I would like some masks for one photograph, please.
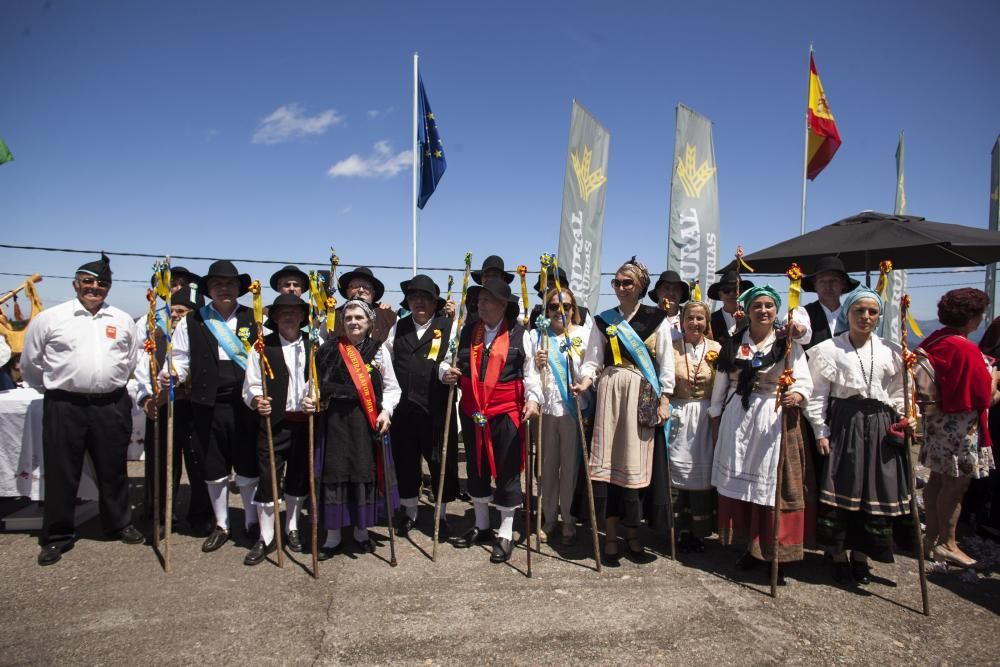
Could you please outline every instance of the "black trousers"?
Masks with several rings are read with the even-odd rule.
[[[75,502],[82,472],[85,452],[89,453],[96,473],[101,521],[105,531],[111,532],[120,530],[131,523],[131,513],[128,500],[127,451],[132,430],[131,399],[123,388],[107,395],[86,395],[54,390],[45,392],[43,402],[43,451],[45,471],[45,494],[40,544],[69,544],[75,537]]]
[[[202,479],[209,481],[225,478],[232,471],[241,476],[255,478],[259,476],[256,448],[258,425],[258,415],[246,406],[237,391],[216,400],[215,406],[193,404],[193,445],[195,457],[202,462]]]
[[[293,496],[307,496],[309,491],[308,466],[308,421],[297,421],[283,420],[272,424],[272,439],[275,457],[275,468],[278,481],[278,493]],[[270,469],[270,459],[264,420],[261,421],[256,451],[260,478],[254,498],[255,502],[266,503],[273,502]]]
[[[440,457],[445,407],[441,407],[441,414],[428,414],[420,407],[403,399],[394,411],[390,430],[392,449],[399,489],[400,498],[415,498],[419,496],[420,488],[423,479],[421,459],[427,461],[431,476],[434,494],[438,491],[440,480]],[[446,503],[456,499],[459,491],[457,453],[457,406],[453,406],[450,423],[446,457],[444,487],[441,502]]]
[[[481,467],[477,450],[474,421],[462,412],[461,416],[466,455],[468,493],[473,497],[487,497],[492,495],[494,504],[499,507],[516,507],[521,505],[523,501],[521,485],[522,444],[520,434],[509,417],[504,413],[489,420],[487,428],[491,428],[494,459],[496,470],[495,491],[491,492],[491,472],[484,442]]]
[[[182,458],[189,482],[190,494],[187,516],[189,522],[207,521],[214,517],[202,470],[203,466],[196,453],[193,442],[192,423],[192,407],[189,400],[177,400],[174,404],[173,488],[174,514],[179,507],[178,490],[180,482]],[[165,463],[167,428],[167,407],[161,406],[157,422],[147,418],[144,442],[146,506],[152,513],[154,424],[159,426],[159,455],[160,475],[159,486],[161,495],[160,520],[164,518],[166,509],[162,501],[165,496],[166,467]]]

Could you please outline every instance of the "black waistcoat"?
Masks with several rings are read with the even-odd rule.
[[[273,380],[269,379],[267,386],[272,408],[271,419],[272,423],[276,423],[282,420],[284,416],[287,402],[289,379],[289,372],[282,349],[281,339],[276,331],[264,337],[264,354],[274,374]],[[304,344],[303,366],[302,370],[303,378],[309,380],[309,362],[311,348],[307,333],[299,332]]]
[[[523,346],[524,330],[520,324],[508,322],[509,330],[509,347],[505,363],[500,373],[498,382],[507,382],[523,378],[523,367],[527,352]],[[457,361],[463,376],[472,377],[470,370],[470,359],[472,336],[477,326],[466,326],[461,333]],[[479,372],[479,379],[484,380],[489,356],[485,350],[483,351]]]
[[[220,372],[219,345],[217,340],[205,323],[199,310],[194,310],[186,316],[189,340],[190,374],[192,385],[192,402],[201,405],[211,406],[215,404],[219,386]],[[237,330],[248,326],[250,333],[249,339],[252,344],[256,339],[256,327],[253,323],[253,314],[251,309],[238,304],[236,310]],[[224,362],[230,364],[238,386],[242,386],[245,372],[233,362]]]
[[[644,342],[649,339],[666,317],[666,313],[662,309],[646,305],[640,305],[638,310],[629,322],[630,326],[634,329],[639,338]],[[595,316],[595,325],[605,338],[605,348],[604,353],[605,365],[613,365],[613,354],[606,330],[609,325],[601,316]],[[622,355],[633,358],[626,344],[619,345]],[[656,361],[654,353],[650,352],[651,358]],[[637,362],[632,358],[634,365],[638,366]]]
[[[452,319],[446,316],[438,316],[433,319],[421,339],[417,338],[416,325],[411,315],[398,320],[393,345],[393,367],[402,392],[402,401],[409,401],[421,408],[425,412],[444,407],[447,401],[447,387],[439,381],[437,373],[441,362],[448,356],[449,338],[452,326]],[[435,330],[440,332],[441,343],[437,355],[432,359],[427,358],[435,338]]]
[[[832,338],[824,309],[819,301],[815,301],[805,306],[804,308],[809,316],[812,329],[812,336],[809,344],[804,346],[803,349],[807,350],[825,340]]]

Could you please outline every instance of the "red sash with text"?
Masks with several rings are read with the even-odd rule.
[[[368,369],[355,346],[340,340],[338,343],[339,351],[358,394],[359,399],[366,416],[373,435],[377,433],[377,423],[378,413],[374,389]],[[384,479],[383,474],[384,466],[381,462],[383,457],[380,447],[375,446],[377,489],[384,489]]]

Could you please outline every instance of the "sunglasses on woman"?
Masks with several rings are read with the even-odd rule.
[[[546,305],[549,312],[558,312],[560,309],[560,303],[550,303]],[[562,308],[567,312],[573,311],[573,306],[569,304],[562,304]]]
[[[613,288],[627,288],[633,286],[636,282],[630,278],[625,279],[612,279],[611,284]]]

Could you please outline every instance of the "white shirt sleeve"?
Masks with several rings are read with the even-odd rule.
[[[5,338],[0,334],[0,366],[4,365],[10,360],[12,353],[11,349],[7,343]]]
[[[803,397],[804,402],[809,400],[812,394],[813,386],[813,380],[809,368],[807,358],[800,344],[794,341],[791,353],[792,361],[792,369],[794,376],[794,381],[787,391],[800,393]]]
[[[824,438],[829,437],[829,428],[826,423],[828,398],[831,390],[831,382],[819,372],[819,354],[814,354],[809,364],[813,387],[812,393],[806,405],[806,415],[811,425],[816,438]]]
[[[22,352],[20,364],[22,376],[25,382],[31,387],[39,391],[44,391],[43,367],[44,361],[44,350],[48,335],[48,318],[44,312],[36,316],[27,327]]]
[[[591,327],[586,344],[583,362],[580,367],[580,379],[587,378],[594,380],[603,368],[604,362],[604,356],[605,338],[598,325],[595,319],[594,326]]]
[[[674,365],[674,356],[673,339],[674,329],[666,317],[657,328],[656,344],[655,348],[657,369],[661,395],[673,393],[676,381]]]
[[[807,312],[803,307],[799,306],[793,310],[793,321],[797,324],[802,324],[805,328],[804,332],[800,337],[793,339],[801,345],[808,345],[812,338],[812,331],[811,320]]]
[[[179,384],[184,381],[188,376],[190,369],[190,346],[188,328],[188,318],[184,317],[173,332],[172,347],[172,358],[173,366],[177,374]]]
[[[152,387],[150,377],[150,355],[142,347],[138,353],[138,358],[134,374],[137,385],[135,400],[136,407],[141,409],[142,405],[146,398],[152,395]]]
[[[395,408],[401,400],[401,389],[398,383],[387,345],[383,343],[381,351],[383,361],[381,370],[383,379],[383,393],[382,400],[383,408],[391,418]]]
[[[249,352],[242,390],[242,397],[245,404],[253,410],[253,399],[262,395],[262,389],[259,354],[254,348]]]
[[[525,357],[523,365],[523,379],[526,401],[534,401],[540,405],[543,403],[540,377],[538,371],[535,366],[533,353],[534,349],[529,332],[524,329],[522,342],[525,353]]]
[[[394,361],[393,352],[394,345],[394,341],[399,320],[393,323],[390,329],[384,342],[390,356],[389,358]]]

